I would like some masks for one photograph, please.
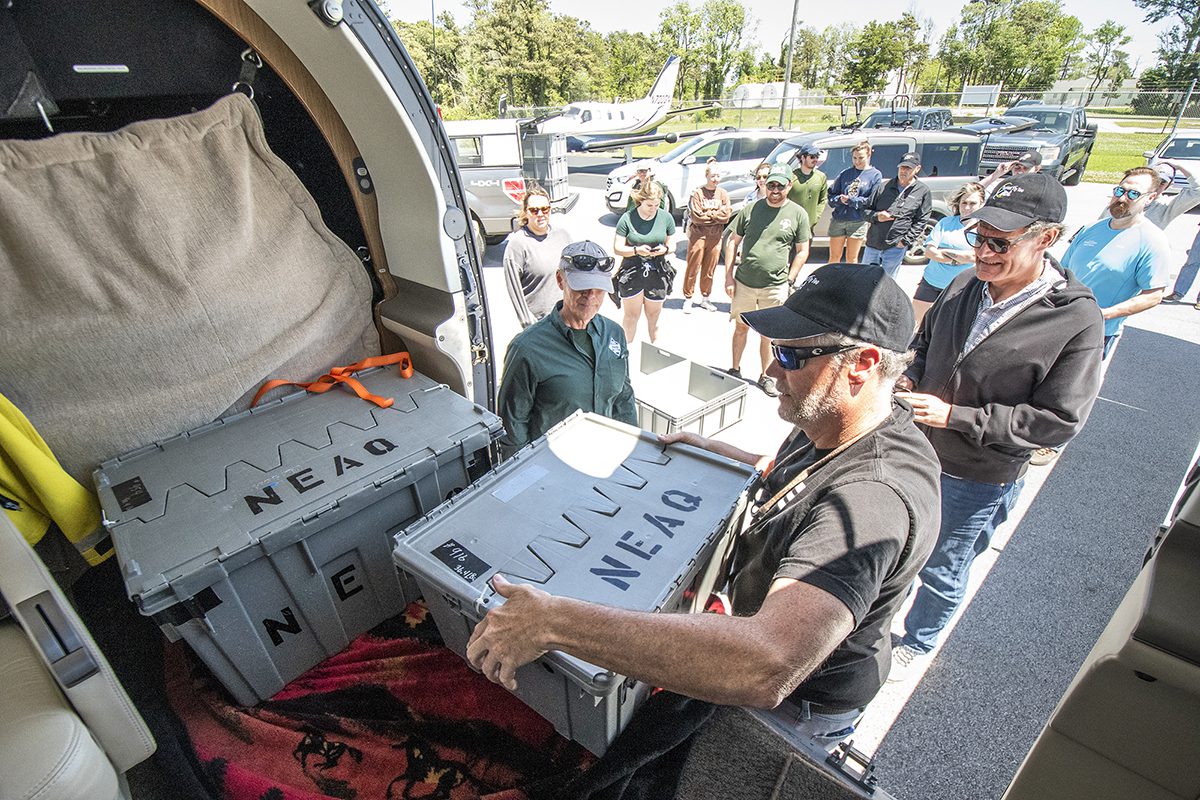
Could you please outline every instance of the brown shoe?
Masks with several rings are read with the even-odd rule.
[[[1053,462],[1059,456],[1060,451],[1054,448],[1048,447],[1036,449],[1031,457],[1030,462],[1031,466],[1046,466]]]

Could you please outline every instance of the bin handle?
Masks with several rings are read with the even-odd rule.
[[[311,382],[305,383],[275,379],[265,382],[259,389],[251,403],[251,408],[257,405],[264,395],[273,389],[286,385],[300,387],[311,393],[323,393],[339,384],[344,384],[360,398],[381,408],[390,408],[395,400],[372,394],[352,374],[361,370],[395,364],[399,365],[399,375],[406,379],[413,375],[413,367],[410,354],[405,350],[397,353],[367,358],[347,366],[334,367],[326,374]]]

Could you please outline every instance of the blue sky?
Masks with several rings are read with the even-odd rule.
[[[1086,32],[1091,30],[1109,18],[1127,26],[1127,32],[1134,37],[1127,49],[1131,54],[1131,64],[1140,58],[1139,70],[1154,64],[1158,32],[1170,28],[1169,24],[1148,25],[1143,22],[1143,12],[1129,0],[1064,0],[1064,8],[1083,22]],[[589,21],[593,28],[603,33],[619,30],[653,30],[657,28],[660,11],[672,4],[674,0],[609,0],[599,3],[594,0],[549,0],[554,13],[565,14]],[[852,4],[809,2],[800,3],[800,15],[802,22],[819,30],[828,25],[850,22],[860,25],[869,20],[897,19],[906,8],[893,0],[857,0]],[[760,45],[781,39],[791,19],[793,3],[789,0],[754,0],[745,3],[756,20],[755,37]],[[434,8],[438,15],[447,10],[461,23],[469,22],[469,13],[463,0],[387,0],[382,3],[394,17],[407,21],[428,20]],[[907,9],[934,20],[937,37],[958,18],[962,0],[920,0],[910,3]],[[854,9],[853,17],[843,13],[847,4]]]

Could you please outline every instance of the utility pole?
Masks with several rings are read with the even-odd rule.
[[[794,0],[791,27],[789,31],[788,50],[784,79],[783,91],[781,100],[779,120],[779,127],[783,128],[793,62],[794,50],[794,44],[798,14],[799,0]]]
[[[1173,123],[1170,136],[1174,134],[1190,102],[1196,88],[1197,83],[1197,79],[1193,79]]]

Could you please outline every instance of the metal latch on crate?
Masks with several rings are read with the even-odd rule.
[[[826,758],[826,763],[856,786],[870,793],[874,793],[878,785],[878,778],[874,775],[875,767],[873,758],[853,747],[853,740],[846,742],[841,742],[834,751]]]
[[[310,511],[302,515],[301,519],[302,523],[308,523],[320,516],[339,507],[339,501],[333,501]]]

